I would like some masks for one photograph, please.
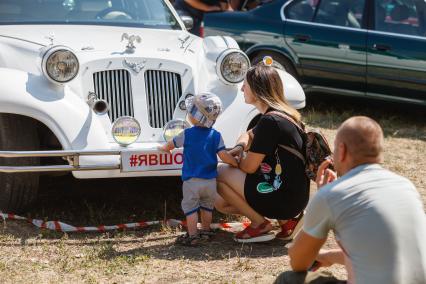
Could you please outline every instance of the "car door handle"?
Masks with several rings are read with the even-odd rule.
[[[373,47],[374,50],[383,51],[387,51],[391,50],[391,46],[387,45],[379,44],[374,44]]]
[[[311,36],[302,34],[297,34],[294,36],[295,40],[302,42],[306,42],[310,40],[311,38]]]

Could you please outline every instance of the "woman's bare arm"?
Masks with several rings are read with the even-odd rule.
[[[236,158],[230,154],[225,150],[221,150],[223,151],[218,152],[218,155],[223,162],[230,165],[234,167],[238,167],[238,164]]]
[[[250,174],[256,172],[256,171],[259,167],[265,156],[265,154],[256,153],[252,152],[249,151],[245,157],[240,160],[239,167],[243,172]]]
[[[240,157],[239,163],[239,167],[243,172],[248,173],[254,173],[258,168],[263,160],[265,156],[264,154],[254,153],[249,151],[245,157]],[[252,130],[249,130],[241,135],[237,140],[236,145],[242,147],[235,147],[228,152],[234,156],[238,155],[244,151],[248,151],[251,145],[254,135]]]
[[[253,134],[252,130],[249,130],[241,135],[237,140],[236,146],[237,145],[241,145],[244,149],[242,150],[247,151],[249,150],[253,138]]]
[[[191,6],[197,9],[205,12],[220,11],[221,11],[221,7],[217,6],[213,6],[207,5],[202,2],[198,0],[185,0],[185,2],[189,4]]]

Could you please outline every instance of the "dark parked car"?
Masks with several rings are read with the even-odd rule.
[[[266,55],[271,55],[275,60],[275,64],[292,74],[301,82],[307,92],[314,91],[369,97],[426,105],[426,0],[275,0],[258,6],[252,10],[221,13],[207,14],[204,21],[205,35],[229,35],[235,38],[241,47],[248,55],[253,64],[257,63]]]

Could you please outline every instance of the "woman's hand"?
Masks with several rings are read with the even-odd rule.
[[[331,159],[326,159],[319,167],[317,173],[316,181],[317,187],[318,189],[327,184],[332,182],[337,179],[337,175],[335,172],[328,168],[332,163]]]
[[[227,152],[238,160],[236,161],[240,161],[243,155],[244,150],[244,146],[240,144],[236,144],[232,149]]]
[[[244,151],[249,149],[253,136],[252,130],[249,130],[249,131],[242,133],[238,139],[237,140],[237,144],[229,151],[227,152],[229,153],[233,156],[237,158],[237,159],[241,159]]]

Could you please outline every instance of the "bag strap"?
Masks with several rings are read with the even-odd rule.
[[[293,148],[280,144],[278,144],[278,146],[286,150],[294,155],[303,161],[304,165],[306,162],[306,161],[303,155],[297,150]]]
[[[279,116],[287,120],[297,127],[302,133],[306,133],[305,131],[294,119],[287,115],[283,113],[276,111],[271,111],[265,114],[274,114]],[[304,155],[299,151],[291,147],[280,144],[278,144],[278,146],[286,150],[294,155],[300,159],[301,159],[304,164],[306,164],[306,161]]]
[[[305,131],[294,119],[287,115],[283,113],[276,111],[271,111],[266,113],[267,114],[274,114],[279,116],[287,120],[297,127],[302,133],[305,133]]]

